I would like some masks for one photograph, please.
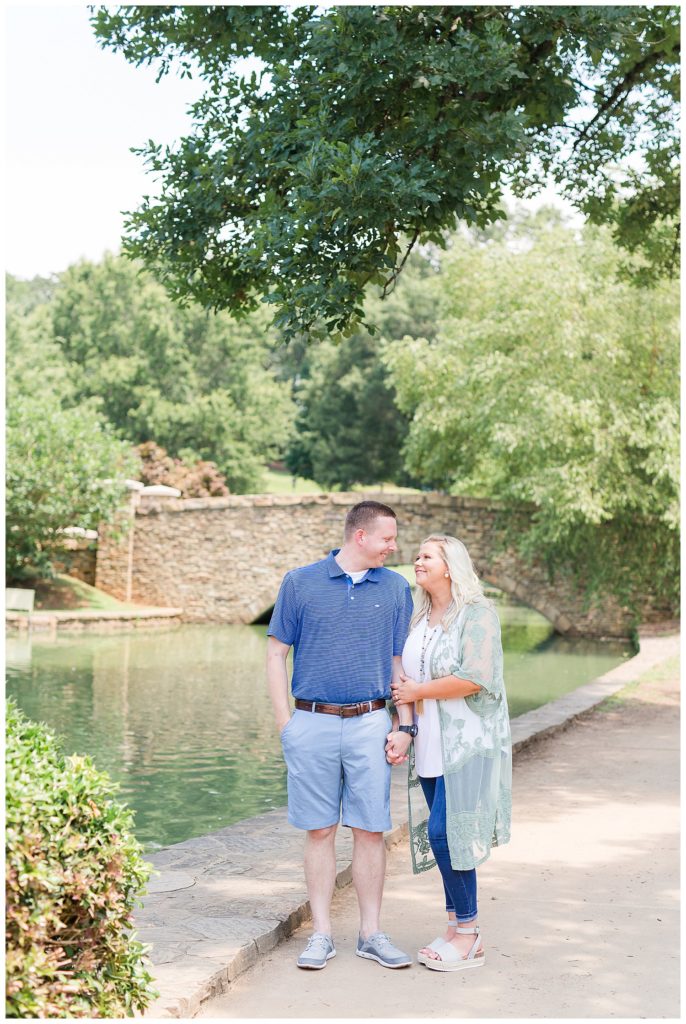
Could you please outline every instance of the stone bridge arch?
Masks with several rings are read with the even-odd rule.
[[[431,532],[451,533],[464,541],[483,579],[543,614],[560,634],[627,638],[635,624],[631,613],[609,598],[600,607],[586,608],[583,597],[569,581],[551,584],[543,565],[526,565],[513,549],[503,549],[496,525],[499,503],[487,500],[431,493],[344,492],[312,495],[241,495],[224,498],[180,499],[154,495],[140,496],[130,512],[132,527],[128,535],[119,540],[105,530],[99,540],[96,568],[96,586],[117,597],[151,605],[183,607],[186,622],[252,623],[273,605],[282,577],[289,568],[313,562],[340,545],[344,515],[349,507],[366,497],[392,505],[398,515],[399,547],[395,564],[411,563],[423,538]]]

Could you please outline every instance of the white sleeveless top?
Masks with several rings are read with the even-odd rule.
[[[418,776],[427,778],[443,776],[442,744],[437,702],[435,699],[424,699],[423,704],[423,714],[417,715],[415,711],[414,719],[419,731],[414,740],[415,769]],[[411,631],[405,643],[402,655],[402,666],[406,675],[418,682],[424,682],[430,675],[430,658],[438,637],[444,631],[440,625],[432,631],[427,630],[431,637],[427,645],[424,658],[424,680],[419,679],[422,644],[426,620],[422,619]]]

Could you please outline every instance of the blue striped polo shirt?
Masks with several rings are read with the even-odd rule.
[[[295,698],[340,704],[380,698],[389,699],[393,656],[402,654],[413,609],[410,587],[401,575],[383,567],[370,569],[361,581],[356,585],[334,559],[339,549],[334,549],[324,560],[289,571],[283,579],[267,632],[283,643],[293,646],[294,657],[291,687]]]

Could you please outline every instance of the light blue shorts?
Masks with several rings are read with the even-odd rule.
[[[288,820],[293,826],[305,830],[321,829],[339,823],[342,815],[342,825],[372,832],[381,832],[391,828],[390,805],[391,768],[385,756],[386,737],[391,727],[390,717],[385,707],[362,715],[348,718],[296,709],[281,734],[283,752],[288,771]]]

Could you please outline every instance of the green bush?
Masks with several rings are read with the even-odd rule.
[[[116,438],[111,428],[92,404],[82,403],[78,408],[64,409],[57,397],[38,392],[30,396],[18,395],[8,405],[6,483],[6,566],[9,580],[18,580],[33,574],[52,575],[52,560],[64,550],[65,535],[60,532],[66,527],[97,528],[103,522],[112,522],[118,510],[127,499],[123,480],[136,472],[137,462],[128,445]]]
[[[145,1008],[157,994],[143,960],[146,949],[132,934],[132,914],[150,874],[150,867],[142,859],[140,846],[132,833],[132,812],[111,798],[117,789],[106,773],[98,771],[88,757],[64,756],[50,730],[26,719],[10,700],[7,706],[7,861],[7,1001],[7,1017],[125,1017]]]

